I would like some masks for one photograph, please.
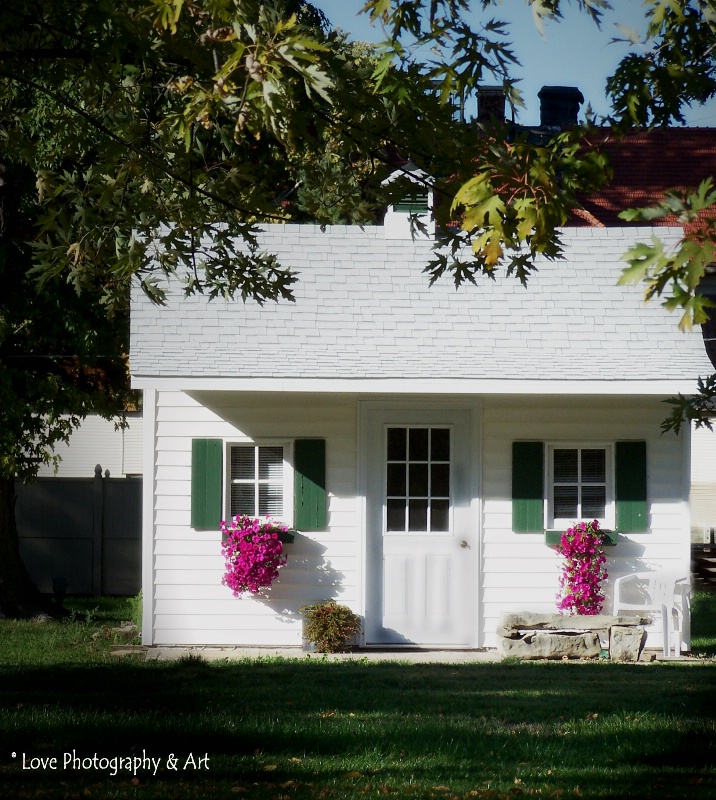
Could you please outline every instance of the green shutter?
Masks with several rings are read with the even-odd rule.
[[[191,522],[192,527],[199,530],[218,530],[222,519],[222,486],[223,444],[221,439],[193,439],[192,444]]]
[[[618,532],[643,532],[648,530],[647,489],[646,441],[624,441],[616,443],[615,468],[616,518],[616,527]]]
[[[513,442],[512,451],[512,531],[520,533],[544,531],[544,446],[542,442]]]
[[[295,480],[294,501],[295,505],[294,526],[298,531],[325,530],[327,523],[326,492],[326,456],[325,439],[298,439],[294,445],[294,466]]]

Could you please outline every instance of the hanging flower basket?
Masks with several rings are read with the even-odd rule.
[[[563,533],[556,551],[564,558],[560,580],[560,592],[557,596],[557,608],[561,613],[587,615],[596,615],[601,612],[605,598],[602,588],[602,582],[609,576],[604,566],[606,559],[604,554],[602,537],[598,520],[588,522],[579,522]]]
[[[283,551],[282,537],[289,536],[291,542],[293,538],[288,527],[268,517],[262,519],[236,515],[230,525],[223,520],[221,524],[222,538],[222,553],[225,559],[226,569],[222,582],[237,596],[247,593],[256,594],[270,585],[278,576],[279,569],[286,563],[287,557]]]

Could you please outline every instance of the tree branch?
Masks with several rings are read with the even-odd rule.
[[[4,51],[0,51],[0,62],[17,60],[24,61],[31,59],[38,60],[47,59],[64,58],[73,60],[90,61],[90,55],[88,51],[59,47],[52,47],[42,48],[38,47],[36,48],[27,48],[19,50]]]
[[[214,193],[195,185],[189,180],[141,148],[122,138],[86,111],[61,94],[53,91],[30,79],[20,76],[0,72],[0,78],[11,80],[41,92],[81,117],[102,133],[128,150],[134,153],[147,163],[153,166],[182,185],[202,196],[215,202],[229,210],[250,216],[255,216],[257,212],[236,205]],[[262,216],[279,221],[283,221],[283,217],[277,214],[266,213]]]

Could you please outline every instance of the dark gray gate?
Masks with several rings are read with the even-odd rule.
[[[104,478],[98,464],[94,478],[41,478],[31,484],[16,484],[17,500],[16,512],[20,552],[28,571],[40,590],[49,593],[53,591],[53,579],[62,577],[67,581],[67,593],[101,595],[135,595],[141,589],[141,512],[142,478]]]

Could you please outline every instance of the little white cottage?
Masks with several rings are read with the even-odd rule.
[[[138,289],[132,297],[132,386],[144,390],[144,644],[301,646],[301,605],[333,597],[363,616],[363,646],[493,647],[501,611],[554,612],[560,562],[545,533],[592,517],[619,533],[608,551],[609,581],[634,570],[689,570],[689,433],[660,435],[667,396],[693,391],[695,376],[711,372],[700,332],[679,333],[675,319],[657,303],[644,304],[640,288],[616,286],[627,247],[652,236],[652,229],[605,227],[564,229],[565,261],[543,263],[526,288],[507,277],[455,289],[449,280],[430,286],[422,270],[430,256],[431,241],[387,238],[383,227],[266,225],[260,246],[300,273],[295,303],[257,304],[183,296],[179,286],[171,287],[166,307],[155,307]],[[223,584],[220,521],[236,513],[274,514],[298,531],[278,580],[262,596],[237,598]],[[680,228],[660,228],[667,242],[681,236]]]

